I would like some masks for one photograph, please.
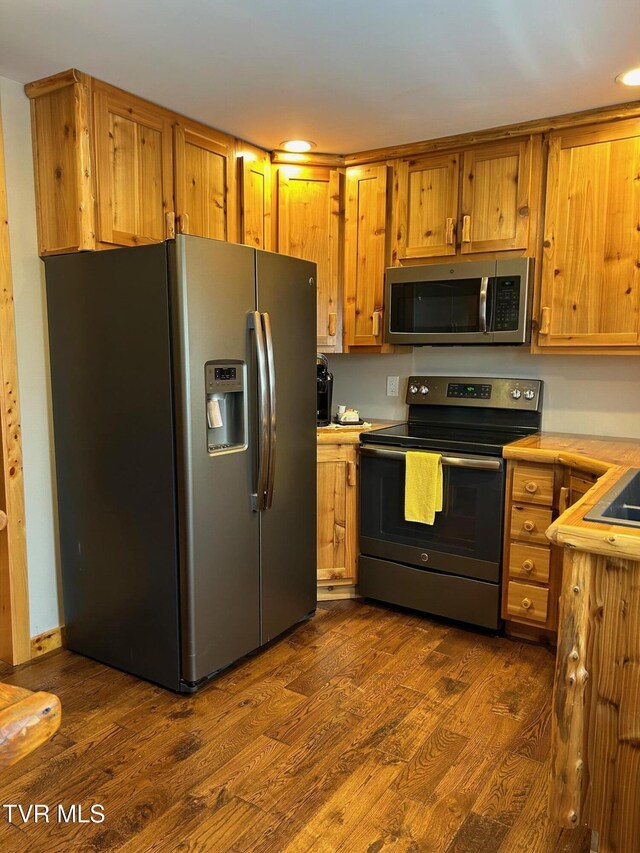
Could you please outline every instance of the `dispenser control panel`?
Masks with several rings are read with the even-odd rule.
[[[243,390],[243,374],[242,365],[230,363],[210,362],[206,364],[205,373],[206,389],[208,393],[239,391]]]
[[[246,431],[245,427],[246,417],[245,383],[246,365],[242,361],[224,360],[216,360],[205,363],[205,412],[207,451],[211,455],[246,449]]]

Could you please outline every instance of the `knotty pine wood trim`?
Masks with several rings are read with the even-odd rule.
[[[332,168],[345,168],[345,156],[338,154],[308,152],[310,153],[298,153],[288,152],[278,149],[271,152],[271,161],[272,165],[322,166],[326,166]]]
[[[640,101],[633,101],[603,107],[517,123],[395,146],[368,150],[345,155],[345,166],[363,165],[383,160],[418,156],[455,148],[457,149],[480,144],[577,127],[597,123],[640,117]]]
[[[58,90],[74,84],[84,82],[88,79],[88,75],[73,68],[32,82],[25,85],[24,89],[26,95],[30,98],[35,98]]]
[[[2,463],[0,467],[0,508],[6,515],[6,524],[0,532],[0,659],[13,665],[25,662],[31,658],[29,623],[29,608],[23,474],[16,344],[5,171],[2,119],[0,114],[0,447],[2,451]]]
[[[31,658],[33,659],[41,656],[58,649],[64,647],[64,642],[65,630],[64,626],[59,626],[31,638]]]

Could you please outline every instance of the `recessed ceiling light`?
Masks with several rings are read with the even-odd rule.
[[[306,140],[287,140],[282,142],[280,147],[287,152],[300,153],[304,153],[309,151],[316,147],[316,143]]]
[[[628,86],[640,86],[640,66],[622,73],[617,76],[616,81]]]

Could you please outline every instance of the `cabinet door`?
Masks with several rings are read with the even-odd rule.
[[[531,178],[531,144],[529,140],[500,142],[464,152],[462,172],[462,204],[461,253],[489,252],[529,248],[529,198]]]
[[[239,158],[240,170],[241,225],[240,242],[255,248],[271,250],[271,202],[270,169],[269,163],[263,159],[250,159],[244,156]]]
[[[629,120],[606,126],[597,126],[569,132],[550,134],[545,225],[543,252],[539,345],[571,347],[590,346],[611,348],[637,345],[639,341],[640,271],[640,120]]]
[[[341,294],[339,292],[341,227],[342,211],[341,175],[337,170],[315,167],[281,166],[278,170],[278,212],[277,231],[279,252],[312,261],[317,264],[317,345],[324,351],[336,351],[341,349],[341,340],[339,319]]]
[[[98,241],[119,245],[134,245],[157,242],[174,236],[173,176],[172,161],[172,130],[169,118],[161,111],[154,112],[153,108],[134,98],[96,83],[94,104],[98,213]]]
[[[346,171],[345,267],[344,300],[345,344],[350,347],[365,346],[382,346],[383,340],[384,273],[387,260],[387,165],[383,164],[364,167],[350,167]]]
[[[394,212],[396,219],[395,235],[397,259],[424,258],[452,255],[456,254],[455,237],[455,228],[458,212],[458,190],[459,158],[456,153],[430,156],[416,160],[398,162],[396,168],[397,198]]]
[[[357,513],[356,500],[356,446],[338,446],[326,445],[318,447],[317,498],[317,546],[318,550],[317,563],[318,582],[326,585],[329,581],[346,581],[355,582],[356,574]]]
[[[174,127],[174,151],[176,218],[176,230],[180,233],[223,240],[236,240],[235,217],[234,142],[232,138],[210,129],[179,124]]]

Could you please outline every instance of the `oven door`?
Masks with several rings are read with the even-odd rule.
[[[365,445],[360,448],[360,550],[361,554],[440,572],[497,583],[500,579],[505,481],[504,462],[499,458],[460,454],[455,456],[443,455],[443,507],[432,526],[404,520],[405,465],[406,449]]]

